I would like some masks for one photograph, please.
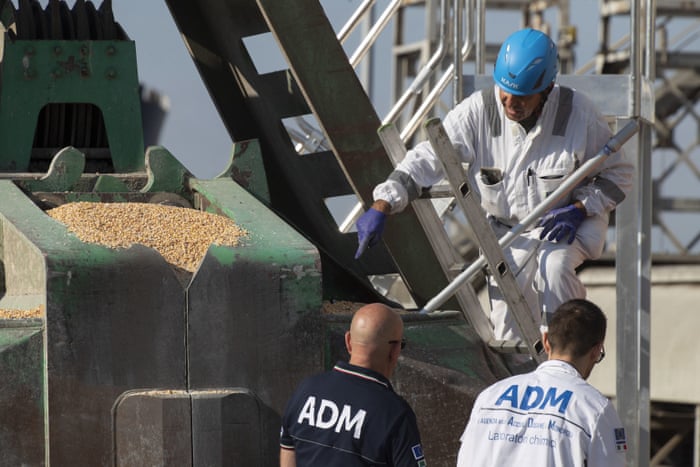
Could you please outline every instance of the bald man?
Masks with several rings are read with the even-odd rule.
[[[338,362],[331,371],[308,378],[301,383],[289,401],[283,417],[280,441],[280,467],[325,466],[427,466],[422,450],[415,414],[406,401],[394,392],[389,380],[396,367],[401,350],[405,344],[403,337],[403,321],[396,311],[382,304],[374,303],[360,308],[353,317],[350,328],[345,335],[345,343],[350,356],[350,363]]]

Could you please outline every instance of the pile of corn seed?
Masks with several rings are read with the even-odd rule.
[[[0,309],[0,319],[20,319],[39,318],[43,316],[43,305],[28,310],[14,309]]]
[[[323,301],[322,306],[321,312],[325,314],[352,314],[358,309],[364,305],[362,304],[349,301],[344,301],[335,300],[331,301]]]
[[[237,246],[241,238],[246,236],[247,232],[238,226],[228,217],[188,208],[146,203],[116,203],[76,202],[62,205],[47,211],[48,215],[62,223],[83,242],[96,243],[112,248],[126,248],[134,244],[141,244],[154,249],[169,263],[190,272],[194,272],[210,245]]]

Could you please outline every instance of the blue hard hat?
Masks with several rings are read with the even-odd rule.
[[[495,83],[508,93],[516,95],[527,95],[539,93],[548,87],[553,81],[558,71],[558,54],[556,45],[549,36],[538,30],[527,28],[511,34],[504,42],[501,47],[495,64],[493,76]]]

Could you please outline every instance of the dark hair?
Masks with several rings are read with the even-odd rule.
[[[569,353],[573,358],[578,358],[586,354],[590,349],[604,341],[606,330],[606,317],[600,308],[588,300],[582,299],[573,299],[564,303],[557,308],[548,324],[548,338],[552,349],[560,353]]]

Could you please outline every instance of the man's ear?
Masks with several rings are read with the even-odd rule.
[[[390,361],[395,362],[397,362],[400,355],[401,350],[400,349],[400,345],[390,345],[390,352],[388,356]]]
[[[547,354],[550,354],[551,350],[551,345],[549,341],[548,332],[546,331],[542,334],[544,349]]]
[[[590,357],[594,362],[598,363],[601,357],[601,355],[603,348],[603,344],[602,342],[592,347],[589,353],[590,353]]]
[[[345,336],[345,345],[348,352],[350,355],[352,352],[352,348],[350,331],[346,331]]]

